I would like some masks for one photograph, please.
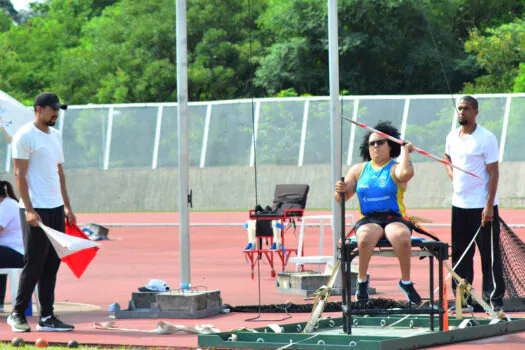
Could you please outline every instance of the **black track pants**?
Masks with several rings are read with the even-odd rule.
[[[492,223],[486,224],[480,231],[475,242],[480,252],[483,278],[482,283],[483,299],[488,302],[492,301],[496,303],[501,303],[505,292],[500,251],[500,229],[498,207],[494,206],[494,217]],[[452,259],[454,267],[465,251],[481,224],[481,216],[484,209],[464,209],[452,206]],[[466,279],[471,285],[474,279],[474,263],[475,245],[473,244],[463,258],[455,270],[460,277]],[[452,285],[454,293],[456,289],[456,283],[454,279]]]
[[[23,314],[27,308],[32,294],[38,282],[38,292],[41,309],[41,316],[45,317],[53,314],[53,310],[56,279],[61,260],[44,232],[41,228],[29,225],[25,216],[25,210],[21,208],[20,213],[25,251],[24,262],[24,266],[20,278],[17,300],[14,309],[18,314]],[[65,232],[65,221],[64,206],[51,209],[35,209],[42,219],[43,224],[56,230],[61,232]]]

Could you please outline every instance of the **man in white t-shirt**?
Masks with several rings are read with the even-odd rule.
[[[34,121],[23,126],[15,133],[12,143],[12,154],[16,184],[21,198],[19,204],[25,252],[24,265],[20,280],[16,303],[7,321],[14,332],[24,332],[31,331],[24,314],[36,285],[38,282],[38,292],[41,309],[41,315],[36,328],[41,331],[71,331],[75,327],[59,320],[54,314],[54,295],[57,274],[61,261],[47,236],[38,225],[39,220],[45,225],[61,232],[65,232],[65,219],[72,223],[76,222],[76,218],[70,206],[62,164],[64,159],[60,132],[53,128],[57,120],[59,109],[67,109],[66,105],[60,103],[57,95],[50,92],[43,92],[37,96],[34,103],[35,117]]]
[[[448,134],[446,141],[445,158],[456,166],[477,175],[477,178],[446,165],[448,175],[453,184],[452,209],[452,258],[454,266],[461,257],[479,229],[476,241],[481,257],[483,279],[482,280],[483,298],[494,310],[499,311],[503,309],[503,298],[505,291],[500,252],[500,226],[496,194],[499,176],[498,163],[499,159],[498,142],[495,136],[485,128],[475,122],[478,114],[478,101],[470,96],[464,96],[458,103],[458,121],[461,126]],[[456,268],[456,272],[472,285],[474,277],[473,260],[476,246],[472,245]],[[457,288],[453,279],[453,291]]]

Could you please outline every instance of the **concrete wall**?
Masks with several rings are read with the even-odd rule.
[[[311,185],[306,208],[330,208],[332,197],[330,165],[297,167],[293,166],[257,166],[257,183],[254,168],[243,167],[189,168],[190,187],[193,191],[193,210],[225,210],[234,209],[245,210],[255,207],[257,192],[257,202],[264,206],[271,204],[276,184],[301,183]],[[133,211],[176,211],[178,207],[178,168],[167,168],[154,170],[148,169],[123,169],[66,171],[68,188],[73,207],[76,212]],[[410,183],[405,198],[405,203],[408,208],[450,207],[452,186],[442,165],[436,162],[415,164],[417,174]],[[518,179],[525,178],[525,162],[505,162],[500,165],[499,199],[501,207],[525,207],[525,188]],[[1,173],[0,178],[9,180],[14,184],[12,174]],[[355,198],[346,207],[356,207]]]

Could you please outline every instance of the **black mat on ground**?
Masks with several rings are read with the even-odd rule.
[[[277,304],[263,305],[233,306],[226,304],[224,305],[232,312],[258,312],[277,313],[287,312],[292,313],[308,313],[312,311],[313,304],[310,303],[306,304],[300,304],[290,303],[288,304]],[[352,309],[389,309],[394,308],[409,309],[407,302],[389,299],[377,298],[378,299],[373,299],[367,304],[352,302]],[[341,302],[328,302],[325,307],[324,312],[337,312],[342,311]]]
[[[239,306],[233,306],[226,304],[223,306],[233,312],[239,312],[254,313],[258,312],[273,313],[280,313],[284,312],[295,313],[311,313],[313,304],[309,303],[301,304],[290,303],[288,304],[251,305]],[[414,307],[409,307],[408,302],[390,299],[380,298],[372,298],[368,304],[352,302],[352,308],[357,310],[362,309],[409,309]],[[515,299],[504,299],[504,312],[522,312],[525,308],[525,304],[523,300],[520,301]],[[342,312],[341,302],[328,302],[325,307],[325,312]],[[475,303],[473,305],[475,312],[484,312],[484,309],[479,304]],[[449,306],[455,305],[453,300],[449,300]]]

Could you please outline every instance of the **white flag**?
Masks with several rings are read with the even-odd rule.
[[[25,106],[21,103],[7,94],[0,90],[0,129],[2,128],[7,134],[11,139],[17,130],[22,126],[30,122],[34,119],[34,114],[31,109]]]
[[[38,222],[39,227],[45,232],[56,251],[58,256],[62,259],[67,256],[82,250],[95,247],[100,247],[100,244],[97,243],[90,240],[79,238],[72,236],[66,234],[46,226],[40,222]]]

